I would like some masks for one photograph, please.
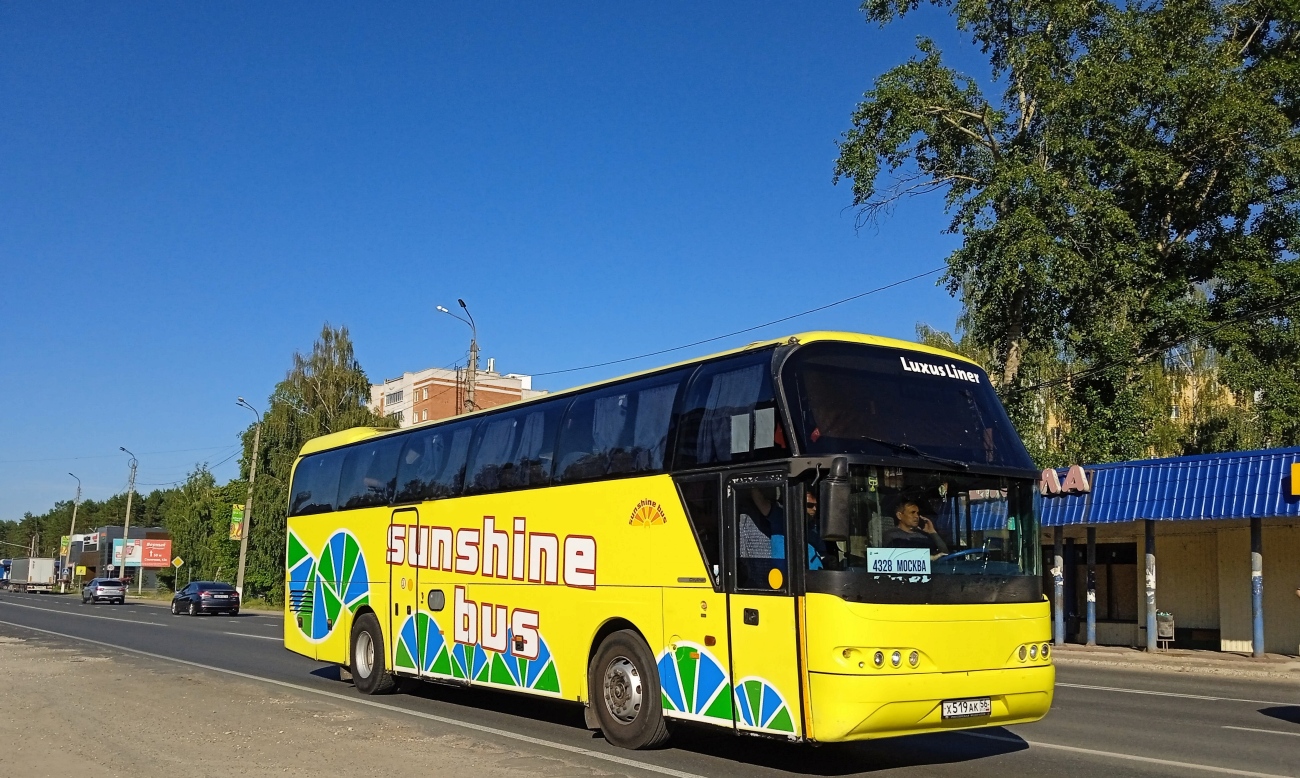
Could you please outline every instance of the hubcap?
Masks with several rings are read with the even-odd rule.
[[[375,657],[374,642],[367,631],[361,631],[358,635],[355,658],[357,674],[364,678],[369,678],[373,670]]]
[[[603,684],[603,694],[607,710],[621,722],[630,723],[636,718],[642,706],[642,684],[637,667],[628,659],[620,656],[611,661],[604,673]]]

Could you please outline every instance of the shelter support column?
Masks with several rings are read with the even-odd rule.
[[[1086,529],[1086,555],[1087,571],[1086,612],[1086,646],[1096,646],[1096,528],[1089,525]]]
[[[1146,609],[1145,617],[1146,625],[1146,647],[1149,652],[1154,652],[1157,648],[1156,571],[1156,554],[1155,521],[1147,518],[1144,522],[1145,528],[1145,587]]]
[[[1064,644],[1064,558],[1063,549],[1064,535],[1062,526],[1055,526],[1053,530],[1053,538],[1054,550],[1052,571],[1054,588],[1054,604],[1053,639],[1055,645],[1060,646]]]
[[[1251,603],[1252,625],[1252,655],[1258,658],[1264,656],[1263,578],[1262,571],[1262,522],[1259,517],[1251,518],[1250,529],[1251,563]]]

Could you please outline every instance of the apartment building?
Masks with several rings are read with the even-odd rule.
[[[371,387],[370,407],[384,415],[395,415],[401,427],[451,417],[465,412],[466,388],[466,369],[429,368],[415,372],[408,372]],[[478,371],[475,383],[475,403],[478,409],[485,409],[542,395],[547,392],[532,389],[531,376],[516,374],[500,374],[495,371],[495,361],[489,358],[486,370]]]

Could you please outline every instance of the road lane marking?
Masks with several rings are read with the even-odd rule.
[[[169,626],[168,624],[146,621],[141,621],[79,613],[71,611],[38,607],[36,606],[26,605],[0,600],[0,604],[62,615],[67,615],[135,624],[140,624],[150,626],[165,627]]]
[[[1262,733],[1293,736],[1300,737],[1300,732],[1290,732],[1267,729],[1225,725],[1221,728],[1227,729]]]
[[[394,713],[407,715],[486,734],[575,754],[676,778],[705,778],[699,775],[602,752],[533,737],[496,728],[382,703],[368,699],[318,689],[301,685],[122,646],[110,643],[7,621],[0,620],[1,624],[147,657],[291,689],[298,691],[371,707]],[[1263,774],[1240,773],[1244,775],[1259,776]],[[1263,776],[1263,778],[1284,778],[1279,776]]]
[[[282,638],[257,635],[227,631],[222,633],[224,634],[243,637],[277,641],[278,642],[282,642]]]
[[[1294,776],[1286,776],[1208,765],[1171,760],[1050,743],[998,736],[974,732],[959,731],[954,734],[977,738],[1016,744],[1022,743],[1032,747],[1131,761],[1174,767],[1186,770],[1195,770],[1255,778],[1294,778]]]
[[[1065,683],[1057,682],[1058,687],[1134,694],[1156,696],[1160,696],[1207,701],[1219,701],[1240,702],[1254,704],[1277,705],[1290,705],[1294,702],[1284,702],[1221,697],[1125,688]]]

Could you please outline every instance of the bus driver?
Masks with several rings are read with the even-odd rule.
[[[895,519],[895,527],[886,530],[882,536],[883,546],[899,548],[926,548],[930,550],[931,559],[935,560],[949,553],[947,545],[937,532],[931,519],[921,515],[918,503],[910,498],[901,498],[896,506]]]

